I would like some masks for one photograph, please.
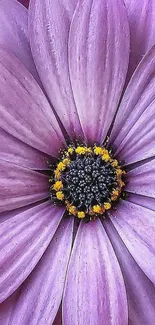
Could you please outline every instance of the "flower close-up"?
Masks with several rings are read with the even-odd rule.
[[[1,0],[0,19],[0,266],[0,325],[155,325],[155,44],[155,0],[33,0],[27,1]]]

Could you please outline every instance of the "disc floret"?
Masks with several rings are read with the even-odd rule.
[[[74,145],[68,147],[68,149],[62,152],[61,157],[57,164],[55,165],[53,173],[49,180],[52,184],[50,188],[51,196],[52,200],[64,204],[69,215],[72,215],[80,219],[87,218],[91,219],[99,216],[104,215],[105,211],[111,209],[112,205],[118,200],[125,185],[123,179],[125,172],[121,167],[118,161],[112,157],[111,151],[106,149],[104,146],[99,146],[89,147],[84,145],[72,146]]]

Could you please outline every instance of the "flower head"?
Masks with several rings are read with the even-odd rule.
[[[27,14],[26,9],[13,0],[2,1],[2,11],[0,18],[3,23],[5,17],[10,17],[9,2],[16,13],[23,18],[18,33],[13,34],[17,25],[17,15],[11,19],[7,19],[11,27],[4,32],[8,35],[13,32],[10,37],[0,37],[0,88],[0,269],[0,319],[4,324],[15,325],[53,325],[58,311],[62,309],[62,325],[69,325],[126,325],[130,323],[134,325],[154,325],[155,313],[155,292],[154,288],[155,278],[155,204],[154,167],[155,145],[154,141],[155,99],[155,47],[150,48],[136,69],[129,83],[133,52],[130,57],[130,35],[132,48],[133,31],[130,16],[130,6],[127,0],[125,8],[123,0],[83,0],[75,1],[31,0],[29,11],[29,35],[26,28]]]

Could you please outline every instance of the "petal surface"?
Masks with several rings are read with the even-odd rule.
[[[101,143],[105,137],[112,121],[118,105],[125,80],[128,65],[129,51],[129,33],[126,12],[123,1],[119,0],[96,1],[92,0],[80,0],[76,8],[71,25],[69,40],[69,62],[71,81],[75,100],[86,141],[92,143],[97,142]]]
[[[23,65],[20,61],[3,49],[1,47],[0,52],[0,127],[19,139],[24,142],[37,149],[51,155],[58,155],[58,150],[63,146],[64,139],[52,110],[45,96],[33,77]]]
[[[129,201],[136,204],[147,208],[155,211],[155,198],[153,198],[141,195],[134,194],[130,193],[128,193],[128,199],[127,197],[128,201]]]
[[[64,293],[63,310],[63,325],[81,325],[85,324],[94,325],[103,325],[103,323],[110,325],[114,324],[127,325],[127,308],[126,295],[122,275],[114,252],[103,227],[99,220],[94,220],[96,221],[86,223],[82,222],[76,236],[68,269],[65,289]]]
[[[130,202],[123,201],[119,207],[118,211],[111,212],[111,220],[127,248],[139,266],[150,280],[155,284],[155,271],[154,273],[155,265],[155,257],[154,259],[155,253],[155,212],[151,210],[138,205],[134,204]]]
[[[64,126],[71,138],[78,138],[82,132],[74,100],[70,81],[68,61],[68,43],[69,31],[72,17],[76,6],[77,0],[60,0],[56,1],[48,0],[43,1],[41,0],[32,0],[30,4],[29,14],[31,49],[37,69],[45,90],[54,108],[62,121]]]
[[[154,88],[155,78],[155,47],[154,45],[141,62],[134,74],[128,86],[124,95],[117,114],[115,120],[110,138],[110,143],[115,149],[116,147],[115,153],[121,160],[125,160],[127,164],[128,163],[132,163],[146,158],[152,157],[155,153],[155,130],[154,126],[155,120],[155,92]]]
[[[0,44],[13,53],[17,58],[21,60],[21,61],[37,80],[39,79],[34,63],[31,52],[30,47],[28,33],[28,11],[20,4],[15,0],[1,0],[0,21]]]
[[[46,155],[33,148],[21,141],[11,135],[7,132],[0,128],[0,159],[4,161],[10,162],[19,166],[34,169],[47,169],[48,165],[49,157]]]
[[[44,175],[37,172],[32,171],[28,169],[20,167],[8,162],[0,160],[0,212],[15,209],[35,202],[43,199],[49,197],[49,186],[48,177]]]
[[[131,0],[124,0],[125,3],[128,15],[130,30],[131,46],[130,59],[128,73],[128,78],[130,78],[133,72],[138,64],[142,58],[147,52],[155,42],[155,1],[153,0],[137,0],[139,1]]]
[[[118,235],[111,222],[104,222],[104,226],[113,246],[120,265],[124,280],[126,288],[128,302],[129,318],[129,325],[153,325],[155,318],[155,287],[142,271],[136,263],[123,243]]]
[[[7,299],[2,303],[0,305],[0,324],[3,325],[7,325],[11,324],[9,322],[11,318],[12,312],[13,310],[19,295],[20,289],[17,290]]]
[[[140,194],[146,196],[155,198],[155,159],[154,159],[149,162],[142,165],[132,170],[127,173],[127,183],[126,190],[133,193]]]
[[[50,244],[35,269],[26,281],[23,287],[19,298],[15,307],[14,306],[13,314],[11,320],[10,325],[22,325],[20,324],[27,325],[29,324],[34,325],[49,325],[53,324],[56,315],[61,302],[64,283],[65,281],[66,271],[70,254],[72,242],[73,218],[72,218],[61,223]]]
[[[0,234],[1,239],[0,244],[0,302],[4,301],[8,297],[18,288],[33,270],[48,246],[55,232],[62,217],[63,211],[61,208],[58,209],[48,202],[46,202],[13,217],[8,220],[1,223]]]

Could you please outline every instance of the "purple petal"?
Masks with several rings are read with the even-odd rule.
[[[28,18],[28,14],[27,10],[16,1],[14,0],[1,0],[0,7],[0,45],[2,45],[20,59],[21,61],[38,81],[38,76],[33,60],[31,53],[28,36],[28,24],[27,22]]]
[[[141,195],[134,194],[130,193],[128,193],[128,201],[129,201],[136,204],[147,208],[155,211],[155,199],[153,198]]]
[[[32,271],[40,259],[50,242],[55,232],[62,217],[63,211],[61,208],[57,209],[48,202],[46,202],[13,217],[2,223],[1,222],[0,235],[1,240],[0,244],[0,302],[4,301],[8,297],[19,287]]]
[[[87,223],[83,222],[81,224],[76,237],[69,265],[64,295],[63,308],[63,317],[64,325],[81,325],[85,324],[98,325],[103,325],[103,319],[105,324],[112,325],[116,324],[123,325],[127,325],[127,306],[126,295],[122,275],[116,258],[110,243],[103,227],[99,220]]]
[[[58,114],[71,138],[78,137],[82,132],[73,96],[70,80],[68,62],[68,40],[71,21],[77,1],[77,0],[69,1],[71,0],[56,1],[46,0],[48,1],[36,0],[31,0],[29,12],[30,14],[30,35],[32,52],[37,69],[46,92],[54,108]]]
[[[69,40],[69,59],[71,80],[74,96],[80,119],[86,140],[92,143],[97,142],[101,143],[104,139],[115,114],[123,87],[127,71],[129,54],[129,34],[127,17],[123,1],[119,0],[109,0],[105,1],[101,0],[96,1],[90,0],[80,0],[74,14],[71,26]]]
[[[41,201],[39,202],[37,202],[26,206],[9,211],[5,211],[1,213],[0,214],[0,223],[1,223],[17,215],[17,214],[21,214],[23,212],[27,211],[27,210],[40,204],[44,202]]]
[[[10,163],[0,160],[0,212],[10,210],[30,204],[43,199],[49,197],[49,186],[48,177],[40,173],[32,171],[28,169],[14,165],[14,164]]]
[[[25,283],[22,289],[21,294],[13,311],[11,319],[10,325],[19,325],[23,324],[24,325],[28,324],[35,325],[37,324],[42,325],[52,325],[56,315],[61,302],[67,267],[71,249],[72,241],[73,218],[62,223],[59,228],[46,251],[38,264],[35,269]]]
[[[47,161],[49,161],[49,157],[46,155],[33,148],[22,142],[8,133],[2,129],[0,127],[0,159],[11,163],[16,164],[22,167],[25,167],[33,169],[47,169]]]
[[[155,128],[153,124],[155,120],[154,116],[155,114],[154,104],[155,98],[155,92],[154,88],[155,78],[155,45],[150,51],[144,58],[138,67],[135,73],[130,82],[122,100],[120,107],[117,114],[110,139],[110,143],[116,148],[116,153],[120,158],[122,160],[126,160],[126,163],[130,163],[138,161],[155,155]]]
[[[118,211],[111,212],[111,219],[115,227],[127,248],[139,266],[150,280],[155,284],[155,257],[154,259],[155,253],[155,212],[151,210],[138,205],[134,204],[130,202],[123,201],[119,207]]]
[[[154,15],[155,9],[155,1],[153,0],[137,0],[139,1],[131,0],[125,0],[125,3],[128,15],[129,21],[130,33],[131,41],[131,45],[130,60],[128,72],[128,80],[138,64],[142,58],[145,53],[149,50],[154,43],[155,41],[155,19]]]
[[[45,96],[32,76],[25,67],[21,64],[19,60],[1,48],[0,51],[0,127],[14,136],[33,147],[48,154],[54,155],[58,155],[58,150],[62,147],[62,143],[64,140],[55,117],[49,104]]]
[[[133,193],[140,194],[146,196],[155,198],[155,159],[154,159],[149,162],[142,165],[132,170],[127,173],[128,180],[127,183],[126,190]]]
[[[108,235],[111,241],[115,251],[122,271],[127,293],[128,306],[129,312],[129,325],[153,325],[155,318],[155,287],[142,271],[131,256],[115,230],[111,223],[106,221],[104,224]],[[145,310],[147,305],[147,311]]]
[[[11,317],[12,312],[17,299],[18,299],[19,294],[20,290],[15,291],[8,299],[7,299],[1,304],[0,305],[0,324],[3,325],[9,325],[9,321]]]

